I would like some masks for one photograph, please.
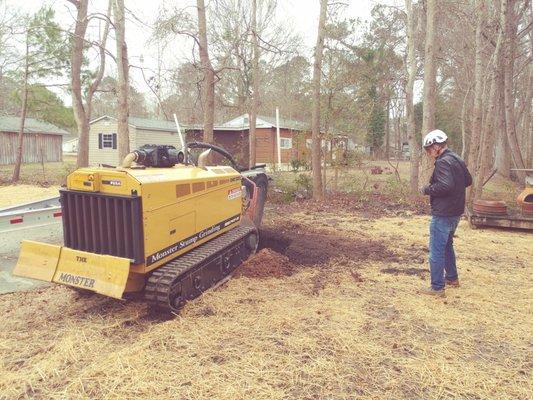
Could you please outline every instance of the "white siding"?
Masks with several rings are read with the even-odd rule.
[[[98,149],[99,143],[98,144],[99,133],[110,134],[117,133],[117,122],[112,119],[105,118],[90,125],[89,144],[89,165],[107,164],[116,166],[119,165],[118,154],[118,149]],[[129,127],[130,141],[130,150],[136,149],[134,140],[135,136],[135,128],[131,126]]]
[[[145,144],[172,145],[177,148],[181,148],[181,142],[180,144],[179,134],[165,131],[151,130],[144,130],[138,129],[136,136],[136,148],[138,148]]]

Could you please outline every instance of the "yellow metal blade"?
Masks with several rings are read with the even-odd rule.
[[[124,291],[129,274],[130,260],[125,258],[90,253],[63,247],[62,249],[57,268],[52,280],[54,282],[68,285],[90,290],[101,294],[120,299]]]
[[[25,240],[21,244],[21,250],[13,275],[21,277],[30,278],[50,282],[55,274],[61,250],[61,246],[54,245]]]

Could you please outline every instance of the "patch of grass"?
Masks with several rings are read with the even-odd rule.
[[[18,183],[45,187],[52,186],[59,186],[66,183],[66,176],[76,169],[76,156],[64,156],[63,162],[56,162],[44,163],[44,169],[41,163],[23,164],[21,167],[21,172],[20,179]],[[0,165],[0,185],[10,185],[14,168],[14,165]]]

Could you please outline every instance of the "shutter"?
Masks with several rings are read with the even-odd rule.
[[[113,135],[112,133],[113,149],[117,149],[117,135],[115,132]]]
[[[104,134],[100,133],[98,135],[98,148],[101,149],[103,148],[103,135]]]

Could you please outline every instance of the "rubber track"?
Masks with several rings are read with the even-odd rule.
[[[173,310],[176,309],[170,303],[169,294],[172,287],[180,276],[185,277],[187,272],[201,266],[202,263],[235,244],[253,232],[255,228],[242,226],[233,229],[203,244],[187,253],[176,258],[170,261],[154,271],[148,279],[144,293],[144,298],[154,305],[161,308]]]

